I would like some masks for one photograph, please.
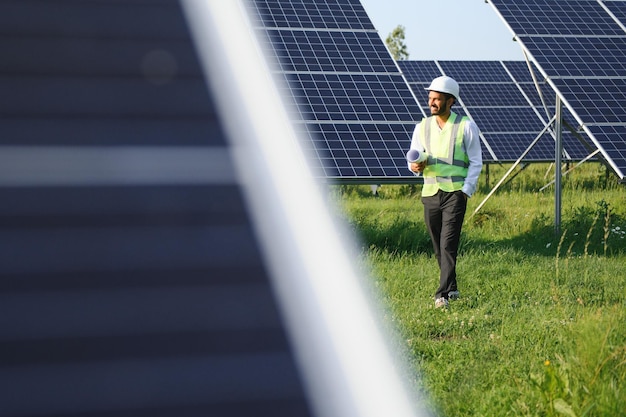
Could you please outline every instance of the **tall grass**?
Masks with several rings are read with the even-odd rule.
[[[554,234],[554,191],[536,192],[545,182],[546,166],[530,167],[495,194],[477,214],[472,213],[491,188],[485,183],[469,203],[457,269],[461,297],[446,310],[434,309],[433,295],[438,283],[438,272],[422,217],[423,209],[419,199],[420,186],[383,186],[375,197],[368,187],[352,186],[335,187],[332,192],[339,203],[346,220],[360,240],[364,262],[371,267],[373,284],[377,287],[384,306],[386,322],[398,330],[415,370],[415,389],[426,393],[428,405],[436,416],[615,416],[626,414],[626,188],[604,174],[603,168],[588,164],[564,180],[562,234]],[[492,178],[497,178],[497,168],[491,167]]]

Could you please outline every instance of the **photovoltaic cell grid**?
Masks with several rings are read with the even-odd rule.
[[[551,117],[542,104],[527,63],[522,61],[400,61],[399,65],[413,89],[422,108],[428,113],[426,89],[432,79],[441,75],[451,76],[459,83],[461,100],[453,109],[457,113],[466,114],[476,122],[481,132],[483,158],[485,162],[502,162],[515,161],[526,151],[541,132]],[[554,135],[547,131],[532,148],[524,160],[537,162],[554,160]],[[574,135],[564,131],[564,159],[569,160],[580,160],[587,156],[590,152]],[[544,99],[546,106],[551,105],[550,110],[554,113],[554,94],[550,86],[542,86],[551,92],[543,94],[551,101]]]
[[[547,0],[526,0],[522,2],[513,0],[490,0],[510,26],[516,35],[534,36],[584,36],[623,36],[623,31],[597,0],[563,0],[559,1]]]
[[[524,41],[525,46],[532,51],[533,55],[541,64],[544,71],[554,77],[580,78],[585,77],[618,77],[626,75],[626,64],[624,60],[626,53],[626,37],[595,37],[591,38],[575,37],[567,37],[567,38],[551,36],[552,37],[527,37]]]
[[[610,125],[621,124],[626,124],[626,109],[620,106],[626,105],[626,78],[612,78],[606,79],[584,78],[577,78],[575,79],[554,79],[553,82],[561,93],[567,97],[575,97],[575,100],[568,100],[570,105],[579,117],[584,121],[591,120],[587,125],[599,125],[606,124]]]
[[[539,75],[534,65],[525,61],[506,61],[506,67],[508,71],[511,75],[513,79],[520,83],[534,83],[533,74],[537,77]]]
[[[359,0],[254,0],[251,19],[255,28],[266,38],[265,50],[279,65],[276,71],[284,80],[284,96],[291,99],[288,110],[302,138],[308,139],[302,145],[314,158],[312,166],[320,177],[331,181],[356,182],[403,182],[416,179],[406,168],[405,156],[415,124],[423,115],[412,92],[367,15]]]
[[[284,72],[398,72],[395,63],[389,57],[389,53],[376,32],[336,32],[268,30],[269,39],[277,60],[281,63]]]
[[[626,136],[619,134],[626,129],[626,96],[624,92],[626,83],[626,0],[570,0],[557,2],[550,0],[529,0],[522,2],[511,0],[490,0],[492,5],[515,34],[518,40],[541,72],[543,80],[553,86],[567,108],[572,111],[577,129],[588,136],[620,179],[624,181],[626,170]]]
[[[622,0],[618,0],[614,1],[610,0],[605,0],[603,3],[608,10],[614,15],[621,24],[626,26],[626,3]]]
[[[401,122],[412,119],[415,115],[416,105],[413,97],[405,93],[408,88],[402,78],[368,74],[308,73],[285,73],[290,92],[298,104],[292,107],[295,120],[344,123],[351,122],[375,123],[379,122],[392,123]]]
[[[252,16],[253,25],[257,27],[302,29],[307,28],[324,29],[375,30],[372,22],[359,1],[353,0],[264,0],[254,0],[253,5],[256,10],[256,14]]]

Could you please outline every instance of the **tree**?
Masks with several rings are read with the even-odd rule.
[[[398,25],[388,36],[385,41],[388,48],[392,56],[396,61],[403,60],[407,60],[409,57],[406,44],[404,43],[405,35],[405,30],[404,26]]]

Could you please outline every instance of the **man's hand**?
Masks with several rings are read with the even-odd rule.
[[[424,161],[419,163],[413,162],[410,165],[410,170],[415,173],[422,173],[426,165],[426,161]]]

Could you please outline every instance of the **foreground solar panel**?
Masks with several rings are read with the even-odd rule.
[[[405,75],[424,111],[428,111],[426,88],[432,79],[441,75],[447,75],[453,77],[460,84],[461,100],[453,110],[458,113],[469,115],[478,125],[481,133],[483,157],[484,162],[515,162],[527,150],[537,137],[542,136],[523,159],[528,162],[554,161],[555,137],[551,130],[543,131],[551,116],[545,112],[554,110],[554,94],[549,87],[543,86],[543,103],[538,93],[527,63],[520,61],[402,61],[397,63]],[[564,136],[564,160],[582,160],[591,152],[575,136],[568,132]],[[565,119],[574,120],[568,114]]]
[[[0,125],[0,228],[2,232],[0,259],[0,413],[3,417],[154,416],[374,416],[379,415],[414,416],[382,336],[373,325],[375,321],[326,210],[295,147],[268,71],[255,47],[238,1],[202,0],[180,3],[176,1],[64,2],[21,1],[0,3],[3,59],[0,72],[12,99],[3,103],[3,121]],[[194,38],[202,57],[197,56],[184,15],[193,17]],[[272,143],[260,139],[269,134],[285,159],[273,160]],[[292,160],[301,168],[285,181]],[[226,46],[221,40],[234,33],[241,35]],[[232,45],[241,56],[227,55]],[[272,114],[263,113],[263,104],[271,106]],[[244,152],[254,153],[253,167]],[[275,130],[261,128],[268,122]]]
[[[571,112],[578,132],[590,138],[594,145],[621,180],[625,181],[626,167],[626,137],[618,134],[626,128],[626,96],[623,91],[626,86],[626,32],[625,27],[626,3],[622,1],[580,0],[555,1],[547,0],[530,0],[522,2],[513,0],[488,0],[509,27],[529,58],[535,63],[542,76],[541,81],[549,84],[560,97],[565,107]]]
[[[254,11],[251,16],[254,26],[268,39],[266,47],[278,63],[276,71],[285,81],[286,93],[292,99],[291,118],[297,122],[301,135],[307,139],[303,144],[315,165],[317,176],[331,181],[376,183],[416,181],[415,177],[406,168],[405,156],[415,124],[423,115],[411,91],[372,24],[359,0],[254,0]]]

